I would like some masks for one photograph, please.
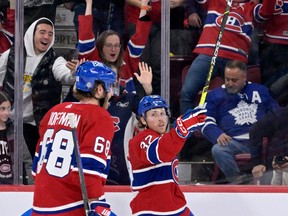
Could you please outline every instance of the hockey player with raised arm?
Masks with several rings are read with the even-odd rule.
[[[145,128],[145,129],[132,138],[129,143],[129,159],[132,166],[133,177],[132,184],[132,189],[136,195],[130,204],[133,215],[154,216],[160,215],[171,216],[194,216],[187,206],[185,198],[179,187],[177,172],[178,162],[177,155],[183,147],[187,137],[195,130],[200,128],[204,123],[206,116],[205,114],[206,110],[198,108],[190,109],[183,115],[177,118],[173,128],[167,133],[170,113],[167,104],[164,99],[157,95],[144,96],[139,104],[138,112],[139,118],[139,125]]]
[[[110,146],[114,133],[114,127],[112,119],[109,113],[102,106],[108,92],[113,91],[112,87],[116,80],[116,74],[112,69],[97,61],[88,61],[79,65],[76,72],[76,81],[73,92],[79,102],[67,102],[59,104],[49,110],[42,120],[39,128],[40,134],[33,165],[33,174],[35,177],[35,183],[32,216],[43,215],[72,216],[101,216],[116,215],[110,211],[110,206],[105,200],[103,187],[106,181],[109,168],[111,153]],[[78,143],[74,143],[72,125],[69,119],[69,114],[75,116],[76,134],[78,138],[79,148],[79,154],[73,153],[74,147]],[[79,176],[80,164],[78,160],[79,156],[82,163],[84,176],[84,182]],[[83,198],[83,184],[87,191],[86,195],[87,199]],[[85,203],[89,205],[85,212],[83,205]]]

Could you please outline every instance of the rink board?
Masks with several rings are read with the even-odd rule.
[[[287,214],[288,187],[262,186],[230,186],[226,185],[220,186],[213,185],[209,186],[201,185],[183,185],[181,188],[185,195],[188,205],[193,212],[195,216],[249,216],[266,216]],[[27,210],[31,208],[33,196],[33,186],[0,186],[0,203],[1,215],[10,216],[20,216]],[[130,216],[131,214],[129,204],[133,196],[129,187],[123,186],[106,186],[106,196],[112,207],[112,210],[119,216]]]

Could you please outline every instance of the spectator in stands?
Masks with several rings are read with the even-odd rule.
[[[197,44],[197,43],[202,32],[205,20],[207,15],[207,11],[195,0],[186,0],[185,3],[185,10],[187,18],[187,23],[189,27],[193,33],[193,50]],[[193,51],[192,49],[191,52]]]
[[[146,44],[151,25],[150,16],[148,16],[146,10],[141,10],[138,15],[139,19],[137,22],[137,28],[135,33],[128,42],[127,48],[124,50],[122,45],[121,39],[118,33],[112,30],[108,30],[103,32],[96,40],[95,36],[92,30],[93,23],[92,18],[92,0],[86,0],[86,9],[85,16],[81,15],[78,17],[79,21],[79,42],[78,40],[79,57],[80,59],[84,58],[90,60],[97,60],[101,61],[110,67],[114,68],[117,72],[120,79],[121,85],[126,86],[126,90],[129,92],[134,92],[135,94],[135,89],[133,81],[133,74],[137,71],[138,67],[139,59]],[[141,0],[141,4],[146,7],[149,2],[149,0]]]
[[[13,181],[12,160],[11,156],[13,148],[13,136],[14,128],[13,123],[10,118],[10,114],[11,108],[10,98],[4,92],[0,91],[0,150],[1,148],[0,155],[0,184],[13,184]]]
[[[261,52],[260,61],[261,70],[262,76],[262,80],[263,84],[267,86],[270,90],[273,97],[275,97],[278,102],[281,106],[286,106],[288,103],[288,45],[288,15],[288,1],[277,1],[276,9],[273,16],[266,22],[264,26],[263,47]]]
[[[1,0],[0,5],[0,10],[3,14],[4,17],[8,16],[7,15],[7,9],[10,8],[10,1],[8,0]]]
[[[186,0],[185,5],[186,10],[187,12],[188,20],[188,24],[192,27],[196,28],[200,28],[202,29],[207,13],[203,7],[195,0]]]
[[[212,155],[215,161],[225,176],[226,180],[231,183],[236,183],[244,178],[236,163],[234,157],[236,154],[243,153],[250,153],[253,155],[257,152],[249,142],[249,131],[251,127],[269,111],[278,108],[277,102],[271,97],[267,88],[264,85],[248,82],[247,83],[246,64],[239,60],[233,60],[228,62],[225,68],[225,84],[209,92],[207,96],[206,106],[207,112],[207,118],[202,130],[203,135],[212,143]]]
[[[271,181],[271,185],[288,185],[288,168],[287,170],[288,164],[288,156],[285,156],[286,163],[280,166],[280,165],[275,164],[274,160],[272,164],[272,165],[274,169],[273,172],[272,180]]]
[[[212,76],[220,75],[222,78],[226,63],[231,60],[240,60],[246,63],[251,42],[250,37],[254,28],[255,23],[265,21],[274,13],[275,0],[263,0],[263,4],[257,4],[254,2],[248,2],[245,0],[233,0],[233,6],[230,10],[228,21],[226,24],[225,29],[218,53],[218,55]],[[210,66],[211,59],[212,59],[223,15],[227,2],[226,0],[212,0],[208,1],[197,1],[200,3],[205,3],[208,12],[204,27],[198,43],[193,52],[198,55],[190,67],[181,91],[180,104],[180,112],[183,113],[188,109],[197,105],[195,101],[196,96],[203,86],[204,86]]]
[[[13,10],[5,6],[0,5],[0,49],[0,56],[1,56],[3,52],[9,49],[12,45],[14,41],[15,21],[15,10]]]
[[[93,31],[96,38],[104,31],[109,30],[114,30],[120,35],[122,42],[125,38],[125,16],[124,12],[125,0],[93,0],[92,8],[93,26]],[[79,22],[77,17],[80,15],[85,15],[86,5],[86,0],[74,0],[71,4],[74,4],[70,11],[74,11],[74,18],[73,20],[76,32],[78,37]]]
[[[152,67],[153,71],[153,77],[152,84],[155,94],[160,94],[161,92],[160,86],[161,86],[161,39],[161,0],[157,0],[149,2],[149,7],[146,9],[149,14],[151,18],[152,24],[147,42],[146,41],[145,48],[141,56],[141,61],[145,62]],[[129,39],[135,32],[137,19],[139,12],[142,8],[141,2],[138,0],[126,0],[127,28]],[[143,91],[140,85],[139,86],[136,80],[135,82],[138,94],[143,95]]]
[[[42,17],[45,17],[52,21],[54,25],[55,23],[56,12],[57,6],[58,6],[64,3],[72,1],[70,0],[55,0],[51,1],[37,0],[27,0],[25,1],[24,2],[24,33],[35,20],[37,20]]]
[[[0,90],[0,147],[1,151],[0,152],[0,184],[13,184],[14,177],[13,168],[12,170],[13,165],[14,145],[14,126],[13,122],[10,117],[11,113],[11,104],[9,96],[4,92]],[[23,184],[25,185],[34,183],[31,172],[32,170],[32,163],[31,156],[25,143],[22,147],[23,157]]]
[[[111,97],[109,101],[108,111],[111,115],[113,119],[115,128],[115,133],[111,149],[112,151],[111,166],[107,184],[119,184],[128,185],[130,184],[130,180],[127,168],[127,147],[128,141],[132,136],[137,123],[136,116],[139,100],[139,98],[135,91],[132,77],[133,73],[142,85],[147,95],[152,94],[152,88],[151,84],[152,80],[151,68],[149,69],[147,65],[143,63],[139,64],[139,59],[146,42],[149,32],[151,24],[149,16],[146,14],[146,10],[141,10],[139,13],[139,20],[137,23],[137,30],[135,34],[128,43],[127,49],[123,52],[121,41],[119,35],[115,32],[111,30],[102,32],[95,43],[95,38],[92,29],[92,17],[91,13],[92,9],[92,0],[86,0],[87,4],[86,12],[85,16],[80,15],[79,18],[79,50],[80,58],[84,58],[88,59],[101,61],[115,70],[119,78],[122,79],[119,97],[115,96]],[[71,101],[75,100],[72,96],[70,91],[64,101]],[[142,0],[142,5],[146,5],[150,0]],[[139,65],[140,69],[140,76],[136,72]]]
[[[59,103],[62,88],[62,84],[67,84],[72,85],[75,80],[70,70],[66,66],[66,60],[62,57],[56,57],[55,53],[52,47],[54,43],[55,35],[53,22],[46,18],[40,18],[32,23],[26,32],[24,37],[25,57],[25,65],[23,77],[24,80],[23,85],[23,126],[24,138],[32,157],[34,157],[35,150],[38,139],[39,139],[38,126],[45,113],[53,106]],[[3,53],[0,59],[0,85],[9,96],[13,105],[14,102],[14,79],[15,75],[14,62],[15,52],[18,52],[13,45],[10,49]]]
[[[192,52],[196,45],[202,30],[202,24],[200,27],[196,24],[191,22],[189,23],[189,16],[191,21],[199,22],[199,20],[196,21],[196,16],[201,19],[199,16],[202,16],[202,11],[205,17],[205,11],[198,10],[202,8],[198,3],[194,4],[194,0],[192,4],[188,1],[178,0],[171,0],[170,3],[170,56],[191,56]]]
[[[133,215],[153,215],[157,216],[164,215],[171,215],[194,216],[187,205],[184,195],[181,191],[178,184],[178,175],[177,171],[178,163],[177,155],[183,146],[186,139],[193,131],[200,128],[204,124],[206,110],[202,109],[189,110],[182,116],[178,117],[174,124],[174,128],[167,132],[170,114],[168,106],[165,100],[158,95],[150,95],[142,98],[139,104],[138,112],[139,118],[139,124],[144,130],[140,132],[129,141],[129,161],[131,162],[133,173],[133,181],[131,186],[135,195],[130,204]]]
[[[15,10],[11,8],[10,1],[4,1],[6,0],[0,2],[0,56],[13,45],[14,40],[15,22]],[[23,159],[23,184],[25,185],[34,183],[31,173],[32,167],[32,158],[29,152],[26,144],[22,145]],[[7,127],[3,133],[7,133],[8,143],[9,147],[5,149],[10,152],[13,147],[13,132],[14,128],[12,120],[8,120],[6,123]],[[2,177],[9,176],[11,172],[11,167],[7,169],[10,171],[5,171],[6,174],[1,174]],[[4,159],[0,161],[5,164],[5,161],[9,161],[9,158],[6,159],[5,156],[2,155]],[[13,182],[13,176],[8,180],[11,185]],[[0,165],[0,167],[10,167],[4,165]],[[4,95],[6,93],[2,92],[0,93]],[[7,181],[3,180],[2,183]],[[14,155],[13,153],[12,151],[12,155]],[[5,97],[7,96],[2,96]],[[13,157],[12,160],[13,162]],[[5,142],[4,143],[5,146]]]
[[[130,185],[131,181],[130,182],[131,167],[127,160],[128,150],[128,142],[133,136],[136,130],[137,132],[137,118],[136,118],[139,102],[140,100],[138,94],[130,93],[126,93],[122,87],[120,90],[121,94],[117,97],[113,97],[109,98],[109,106],[107,106],[107,110],[111,115],[114,123],[115,133],[112,141],[111,148],[112,153],[111,158],[111,162],[109,174],[107,180],[107,184],[120,185]],[[137,78],[143,87],[147,95],[150,95],[152,92],[152,72],[151,67],[148,67],[148,65],[142,62],[139,65],[140,76],[136,73]]]
[[[287,176],[287,163],[282,164],[277,166],[277,159],[275,162],[275,156],[277,155],[288,156],[288,106],[282,107],[276,111],[270,112],[264,117],[254,124],[250,131],[250,141],[252,146],[256,146],[259,152],[253,160],[255,166],[252,171],[253,177],[259,178],[266,183],[268,181],[265,179],[269,179],[269,184],[283,184],[279,179],[280,176],[282,179],[282,174]],[[263,161],[261,157],[262,145],[262,138],[264,137],[268,138],[268,142],[266,150],[265,160]],[[274,174],[273,177],[272,182],[269,176],[273,169]],[[287,177],[285,182],[284,180],[283,183],[288,184]]]
[[[150,16],[151,17],[152,25],[150,32],[149,37],[142,55],[141,56],[141,61],[145,62],[152,67],[153,71],[153,79],[152,83],[154,94],[161,94],[161,0],[154,0],[150,2],[149,7],[145,8]],[[182,6],[184,1],[182,0],[169,0],[171,10],[170,11],[171,19],[170,17],[171,29],[183,29],[184,15],[185,10]],[[136,23],[141,6],[141,2],[138,0],[126,0],[127,22],[128,36],[134,35]],[[171,52],[179,52],[180,47],[187,49],[187,47],[192,47],[192,42],[189,41],[185,35],[185,33],[182,34],[176,31],[170,31],[171,45]],[[143,91],[136,81],[137,92],[142,95]],[[186,39],[185,43],[180,44],[184,46],[180,46],[179,42],[185,40]]]

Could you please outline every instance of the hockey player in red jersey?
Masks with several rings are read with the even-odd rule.
[[[186,139],[194,130],[199,129],[204,123],[206,116],[205,114],[206,110],[198,108],[190,109],[182,116],[178,117],[172,129],[166,133],[169,121],[170,112],[164,99],[157,95],[153,95],[143,97],[139,104],[138,113],[140,118],[138,123],[145,129],[132,138],[129,143],[129,159],[132,166],[133,177],[132,184],[132,189],[136,195],[130,204],[133,215],[158,216],[156,215],[175,216],[194,216],[186,204],[186,200],[178,185],[177,169],[178,165],[178,160],[176,156],[180,151],[184,144]]]
[[[52,108],[44,117],[39,127],[40,135],[33,164],[33,174],[35,177],[35,185],[32,215],[82,216],[86,215],[84,209],[83,204],[88,202],[90,209],[89,216],[99,216],[116,215],[110,211],[110,206],[105,200],[103,187],[105,183],[109,169],[110,159],[110,146],[114,133],[114,127],[112,119],[110,115],[101,105],[107,96],[107,92],[113,91],[112,85],[116,82],[116,74],[112,69],[97,61],[88,61],[79,65],[76,72],[76,82],[74,86],[74,95],[80,102],[68,102],[59,104]],[[80,156],[83,166],[84,180],[87,190],[87,200],[82,198],[82,191],[80,186],[84,183],[80,180],[76,161],[77,155],[73,154],[74,144],[71,127],[71,123],[68,117],[71,113],[75,116],[76,122],[76,132],[78,139]]]

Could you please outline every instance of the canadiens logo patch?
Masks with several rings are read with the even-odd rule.
[[[227,30],[235,32],[242,32],[242,27],[243,27],[245,23],[243,17],[238,14],[234,12],[230,12],[225,26],[225,30]],[[224,15],[222,15],[218,17],[216,19],[216,25],[220,28]]]
[[[178,164],[178,160],[177,158],[173,160],[171,164],[172,173],[173,179],[175,182],[176,183],[178,184],[179,179],[178,176],[178,168],[179,162]]]
[[[10,164],[4,164],[0,166],[0,171],[4,173],[10,172],[11,171],[11,167]]]
[[[274,13],[272,14],[277,15],[283,13],[285,10],[285,8],[283,12],[284,5],[284,1],[281,0],[277,0],[275,6]],[[287,6],[287,5],[285,2],[286,6]],[[286,12],[287,14],[287,11]]]

